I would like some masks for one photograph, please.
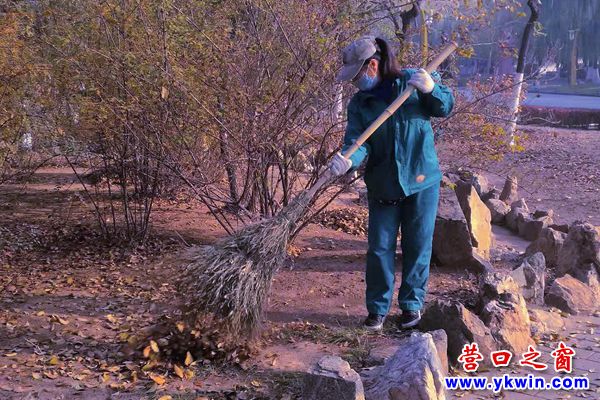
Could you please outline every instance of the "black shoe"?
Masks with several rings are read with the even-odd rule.
[[[368,317],[364,320],[363,327],[368,330],[374,331],[378,331],[382,330],[385,319],[385,315],[384,315],[369,313]]]
[[[407,329],[417,326],[421,319],[421,314],[419,310],[410,311],[406,310],[403,310],[400,319],[399,329]]]

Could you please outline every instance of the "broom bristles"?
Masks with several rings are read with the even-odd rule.
[[[255,333],[262,318],[265,301],[268,295],[273,275],[283,263],[290,235],[297,222],[305,212],[311,199],[306,194],[302,194],[273,218],[250,225],[231,236],[225,238],[210,246],[201,246],[191,250],[190,254],[192,261],[188,264],[180,278],[179,287],[185,299],[185,307],[187,315],[205,317],[208,312],[231,334],[249,336]]]

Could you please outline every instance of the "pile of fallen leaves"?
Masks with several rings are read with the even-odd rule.
[[[312,222],[320,225],[324,227],[347,233],[352,235],[363,236],[367,233],[368,221],[368,211],[365,209],[342,208],[333,210],[324,211],[313,218]]]
[[[162,316],[157,323],[140,331],[138,334],[128,337],[121,351],[127,359],[138,359],[142,361],[142,371],[149,373],[150,378],[158,384],[163,385],[166,374],[189,380],[194,376],[193,367],[216,365],[238,366],[243,368],[243,364],[255,351],[248,342],[240,342],[234,338],[227,337],[219,328],[208,320],[198,320],[192,325],[181,320],[175,320],[166,316]],[[162,371],[164,374],[155,374],[151,371]]]

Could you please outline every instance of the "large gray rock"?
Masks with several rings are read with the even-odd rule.
[[[598,273],[594,264],[590,263],[579,267],[578,272],[577,278],[589,287],[593,292],[596,298],[600,300],[600,276]]]
[[[519,198],[521,199],[516,200],[511,203],[510,202],[511,209],[514,208],[521,208],[529,212],[529,208],[524,198]]]
[[[519,236],[529,241],[535,241],[540,237],[542,230],[546,228],[553,223],[552,217],[548,216],[542,216],[538,218],[528,217],[530,218],[523,218],[523,220],[518,219],[517,223],[518,227],[518,232]]]
[[[363,363],[365,367],[372,367],[382,365],[392,356],[394,355],[398,348],[399,343],[390,343],[374,347],[370,352],[368,358]],[[449,370],[448,355],[447,356],[448,349],[448,345],[446,332],[442,329],[441,329],[428,332],[432,337],[439,356],[444,374],[448,374]]]
[[[516,267],[511,273],[512,278],[518,285],[525,300],[534,304],[544,304],[544,296],[546,269],[545,257],[540,251],[528,257],[522,262],[520,266]]]
[[[549,227],[557,231],[567,234],[569,233],[569,225],[567,224],[553,224]]]
[[[499,345],[500,348],[509,350],[516,354],[526,351],[529,345],[533,345],[533,340],[531,337],[531,330],[529,317],[525,301],[521,296],[517,303],[505,303],[499,300],[492,300],[485,305],[481,313],[481,319],[489,329],[494,339]]]
[[[495,224],[502,224],[506,216],[510,211],[511,208],[505,203],[498,199],[490,199],[485,202],[485,204],[490,211],[491,215],[491,222]]]
[[[336,356],[323,356],[308,372],[304,380],[303,399],[310,400],[365,400],[363,384],[358,373],[351,368],[348,362]]]
[[[489,183],[486,177],[480,174],[474,173],[472,177],[470,182],[473,186],[477,192],[479,196],[480,197],[484,195],[489,192]]]
[[[557,267],[557,276],[561,276],[567,273],[581,280],[582,280],[589,265],[593,265],[598,273],[600,273],[600,229],[591,224],[578,221],[570,225],[569,232],[558,256]]]
[[[554,216],[554,211],[551,209],[547,209],[549,210],[536,210],[532,215],[535,219],[543,217],[548,217],[553,218]]]
[[[475,249],[473,249],[471,262],[469,265],[472,270],[477,273],[481,273],[488,272],[494,270],[494,268],[490,261],[481,257]]]
[[[383,365],[364,372],[363,377],[365,389],[365,396],[367,400],[445,400],[445,388],[443,383],[444,375],[439,357],[431,333],[412,332],[409,336],[404,338],[400,341],[398,351],[391,357]]]
[[[532,255],[539,252],[543,253],[546,260],[547,265],[552,266],[556,266],[558,260],[558,256],[561,250],[567,235],[568,234],[549,228],[542,229],[539,237],[526,248],[526,256]]]
[[[500,195],[499,199],[503,201],[508,204],[510,204],[515,201],[518,197],[518,183],[517,178],[513,176],[511,177],[507,177],[501,194]]]
[[[513,207],[510,211],[505,217],[505,224],[507,228],[514,232],[519,232],[519,223],[523,223],[530,218],[529,213],[525,208]]]
[[[518,236],[525,238],[525,229],[533,220],[530,213],[521,213],[517,216],[516,223],[517,227],[516,232]]]
[[[532,336],[538,337],[542,337],[543,334],[556,333],[560,331],[564,328],[565,324],[563,319],[559,313],[535,308],[529,308],[529,314],[531,322],[531,330]]]
[[[456,195],[453,189],[448,187],[441,187],[438,211],[435,224],[435,228],[432,247],[432,253],[433,257],[438,264],[445,266],[460,266],[470,263],[472,258],[472,246],[471,237],[467,222],[461,208]]]
[[[489,352],[496,350],[496,345],[489,330],[476,314],[471,312],[458,302],[438,299],[429,304],[425,310],[420,324],[422,329],[429,331],[444,329],[447,335],[448,351],[448,356],[451,363],[457,363],[457,358],[461,353],[464,345],[474,342],[478,344],[479,349],[485,358],[483,362],[485,364],[489,357]]]
[[[479,309],[482,309],[485,304],[490,301],[499,299],[505,302],[517,302],[517,298],[520,293],[517,285],[513,278],[508,275],[501,272],[493,271],[489,273],[483,274],[479,277]]]
[[[382,345],[376,346],[371,349],[366,359],[362,363],[365,368],[383,365],[387,359],[395,353],[397,349],[397,345],[393,343],[390,343]]]
[[[481,196],[482,201],[486,202],[491,199],[498,200],[499,200],[500,192],[500,190],[494,187],[493,187],[486,193],[485,193],[482,195]]]
[[[591,312],[598,309],[598,299],[596,294],[592,288],[584,283],[568,274],[567,274],[553,281],[545,297],[545,302],[549,305],[571,314],[577,314],[581,312]]]
[[[450,266],[468,268],[477,273],[491,269],[491,265],[489,262],[489,251],[481,251],[472,245],[472,237],[469,226],[462,209],[455,191],[452,187],[442,186],[440,189],[440,197],[432,246],[432,257],[436,264],[440,266]],[[490,226],[490,236],[491,234],[491,224]]]
[[[446,333],[444,329],[441,329],[428,332],[432,335],[433,340],[437,350],[437,353],[440,359],[443,374],[447,375],[449,371],[448,350],[448,338]]]
[[[525,301],[512,277],[495,271],[495,273],[482,274],[480,281],[480,313],[481,319],[489,329],[492,336],[501,348],[509,350],[516,354],[526,351],[529,345],[534,344],[531,335],[530,320]]]
[[[491,216],[490,210],[487,207],[481,200],[474,186],[468,183],[459,183],[456,189],[456,195],[468,225],[471,236],[471,243],[479,255],[486,259],[489,259],[489,255],[492,244]]]

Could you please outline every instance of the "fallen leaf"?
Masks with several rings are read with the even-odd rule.
[[[57,356],[55,355],[53,355],[48,362],[49,365],[57,365],[59,362],[59,360]]]
[[[189,351],[186,353],[186,357],[184,363],[186,366],[190,366],[193,362],[194,361],[192,356],[190,352]]]
[[[110,374],[107,372],[106,372],[102,374],[101,378],[103,383],[107,383],[110,379]]]
[[[168,88],[167,88],[163,86],[161,88],[161,98],[166,100],[169,94]]]
[[[41,379],[41,375],[39,373],[33,372],[32,374],[32,378],[36,380],[37,380]]]
[[[155,383],[161,386],[165,384],[166,381],[165,378],[159,375],[157,375],[151,374],[150,377]]]
[[[50,379],[54,379],[58,378],[58,373],[54,371],[45,371],[44,370],[43,375]]]
[[[67,284],[69,285],[73,285],[74,281],[75,280],[71,277],[68,277],[66,280]]]
[[[106,319],[110,322],[114,324],[116,324],[118,322],[117,318],[113,315],[112,314],[108,314],[107,316],[106,314]]]
[[[147,371],[151,369],[155,366],[156,366],[156,361],[154,360],[152,360],[150,361],[142,367],[142,371]]]
[[[69,321],[60,317],[61,316],[56,315],[52,315],[51,318],[51,319],[53,322],[57,322],[61,324],[61,325],[65,325],[69,324]]]
[[[151,350],[151,347],[150,346],[146,346],[143,350],[143,355],[145,358],[149,358]]]
[[[160,352],[159,351],[159,348],[157,343],[153,340],[150,341],[150,346],[152,350],[156,353]]]
[[[189,380],[191,380],[194,376],[194,371],[190,370],[191,369],[186,369],[185,372],[185,378]]]
[[[184,379],[184,371],[180,366],[176,365],[174,365],[174,371],[176,375],[182,379]]]
[[[176,325],[177,329],[182,333],[183,333],[185,326],[186,325],[182,322],[177,322]]]
[[[259,387],[261,386],[261,383],[255,380],[254,380],[250,382],[251,385],[258,388]]]
[[[9,357],[13,357],[17,355],[17,353],[15,352],[10,353],[4,354],[4,356]]]
[[[111,383],[109,386],[110,388],[118,390],[122,390],[126,388],[128,385],[128,384],[124,382],[122,383]]]

